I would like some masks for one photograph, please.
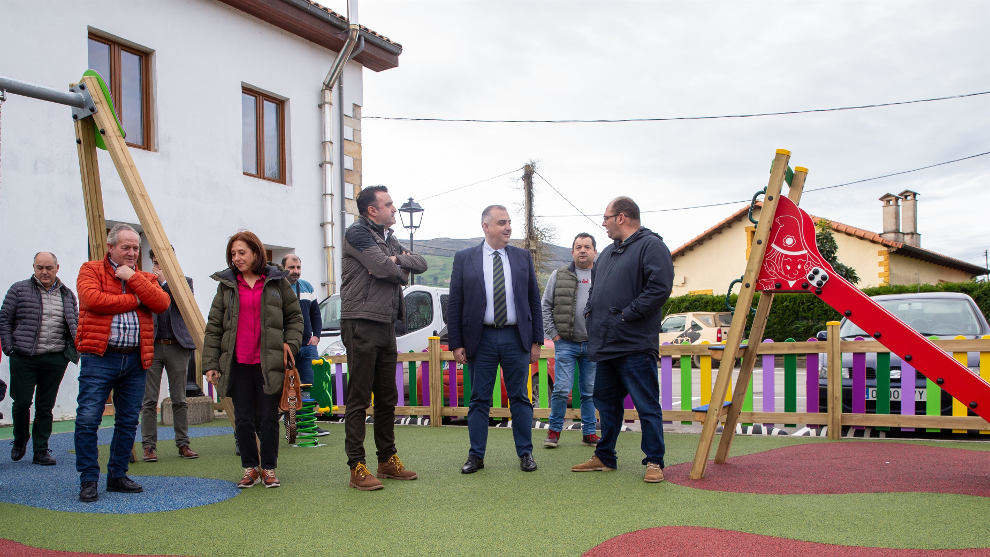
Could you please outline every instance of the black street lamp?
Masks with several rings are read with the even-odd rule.
[[[410,252],[414,252],[413,245],[413,237],[414,233],[421,225],[424,209],[410,197],[399,209],[400,215],[403,227],[409,230],[410,240]],[[410,284],[414,284],[414,275],[410,274]]]

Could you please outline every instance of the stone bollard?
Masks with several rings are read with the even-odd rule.
[[[189,397],[186,399],[187,403],[187,417],[188,425],[196,425],[209,422],[214,419],[213,412],[213,402],[211,398],[204,396],[200,397]],[[161,425],[173,425],[172,405],[170,398],[165,398],[161,404]]]

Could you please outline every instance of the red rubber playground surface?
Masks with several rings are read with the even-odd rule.
[[[692,488],[741,493],[774,494],[833,494],[911,492],[950,493],[990,497],[990,460],[986,451],[981,451],[900,443],[872,442],[847,442],[843,443],[823,443],[789,446],[758,453],[729,458],[725,464],[720,465],[709,462],[704,479],[691,481],[689,474],[692,463],[687,462],[667,467],[664,472],[667,481]]]

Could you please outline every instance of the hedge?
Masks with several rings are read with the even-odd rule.
[[[804,340],[814,337],[818,331],[824,330],[827,321],[840,319],[841,315],[815,296],[807,294],[776,294],[764,335],[778,343],[787,339]],[[936,285],[904,285],[873,287],[862,289],[869,296],[888,294],[923,292],[962,292],[973,298],[985,316],[990,315],[990,283],[970,281],[959,283],[944,283]],[[695,295],[687,295],[670,298],[664,307],[664,314],[670,314],[697,311],[726,311],[725,296]],[[738,295],[732,294],[729,302],[735,306]],[[754,309],[759,298],[758,292],[754,300]],[[753,321],[751,313],[746,327]]]

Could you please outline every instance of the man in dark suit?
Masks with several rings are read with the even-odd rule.
[[[472,388],[468,417],[470,448],[468,459],[461,469],[462,473],[469,474],[483,468],[488,431],[488,420],[497,368],[501,365],[510,403],[514,439],[521,469],[528,472],[536,470],[538,466],[532,456],[532,434],[533,412],[527,389],[529,364],[537,361],[543,337],[543,329],[539,289],[532,259],[528,251],[508,245],[511,234],[511,220],[505,207],[492,204],[482,212],[482,226],[486,240],[480,245],[455,253],[451,278],[448,312],[449,345],[458,364],[468,363]]]

